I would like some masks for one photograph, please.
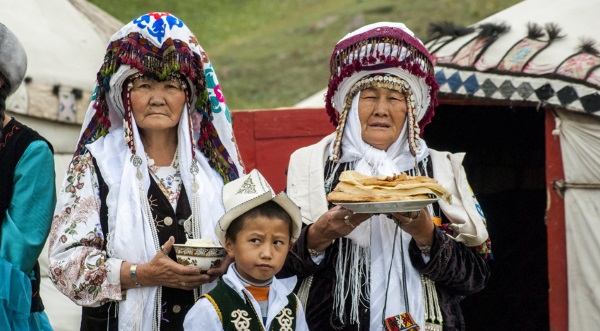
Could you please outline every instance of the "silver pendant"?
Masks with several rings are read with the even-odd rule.
[[[137,155],[133,154],[131,158],[131,161],[135,167],[139,167],[142,163],[142,158]]]
[[[183,224],[184,230],[188,238],[192,238],[193,237],[192,232],[192,224],[191,217],[186,220],[185,220]]]

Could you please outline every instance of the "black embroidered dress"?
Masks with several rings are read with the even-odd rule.
[[[187,239],[183,224],[190,217],[191,212],[185,188],[182,184],[181,189],[177,202],[177,206],[175,210],[152,175],[151,179],[148,197],[159,241],[162,243],[168,241],[169,237],[174,236],[176,244],[184,244]],[[186,313],[194,305],[194,295],[192,291],[163,287],[162,292],[162,308],[161,329],[168,330],[183,330],[183,323]],[[82,329],[95,330],[100,320],[106,320],[108,315],[107,309],[111,308],[110,315],[117,316],[116,305],[109,304],[96,308],[83,307]],[[103,210],[101,208],[101,221],[103,229],[107,227],[106,195],[108,194],[108,189],[99,171],[97,171]],[[117,323],[116,318],[110,321],[109,325],[116,330]],[[175,251],[171,249],[169,256],[172,260],[176,261]]]

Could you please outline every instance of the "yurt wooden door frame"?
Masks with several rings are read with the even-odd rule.
[[[567,265],[566,239],[565,218],[565,207],[563,198],[559,195],[557,190],[553,186],[553,182],[557,180],[563,180],[565,179],[560,142],[557,136],[552,134],[556,125],[554,113],[550,109],[546,109],[546,123],[545,127],[546,143],[546,181],[548,196],[548,200],[547,217],[546,221],[548,237],[548,263],[549,293],[549,310],[550,330],[557,331],[568,331],[568,288]]]

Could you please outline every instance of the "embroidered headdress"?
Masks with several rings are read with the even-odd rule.
[[[332,152],[332,160],[338,161],[340,157],[341,142],[347,118],[353,99],[360,90],[370,87],[384,87],[400,91],[407,97],[408,115],[408,139],[410,151],[413,156],[418,155],[420,133],[422,128],[430,122],[437,104],[436,93],[438,86],[434,76],[434,70],[431,58],[425,47],[404,24],[383,22],[365,26],[345,36],[335,47],[330,60],[330,75],[328,89],[326,96],[326,108],[332,123],[337,126],[337,133]]]
[[[126,141],[135,155],[135,147],[131,134],[131,110],[128,104],[131,76],[137,74],[159,80],[172,79],[183,79],[191,125],[190,132],[195,145],[206,157],[211,165],[221,176],[226,183],[240,176],[238,170],[242,168],[232,131],[231,117],[211,62],[196,38],[182,21],[168,13],[151,12],[135,19],[120,30],[112,37],[107,49],[102,66],[97,75],[96,87],[86,117],[75,155],[82,154],[85,150],[85,145],[107,135],[109,131],[125,126]],[[114,94],[116,105],[112,105],[110,94]],[[120,81],[112,78],[117,75],[123,75]],[[192,157],[196,154],[192,148]],[[124,125],[120,119],[125,118]]]

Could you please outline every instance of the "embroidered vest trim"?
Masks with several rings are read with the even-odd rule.
[[[265,331],[260,321],[261,318],[254,309],[249,299],[244,292],[245,299],[241,298],[238,293],[221,280],[213,290],[201,296],[208,299],[216,310],[225,331],[254,331],[256,330]],[[292,293],[287,296],[289,302],[276,316],[271,323],[271,327],[268,331],[293,331],[296,327],[296,315],[298,304],[296,296]]]

